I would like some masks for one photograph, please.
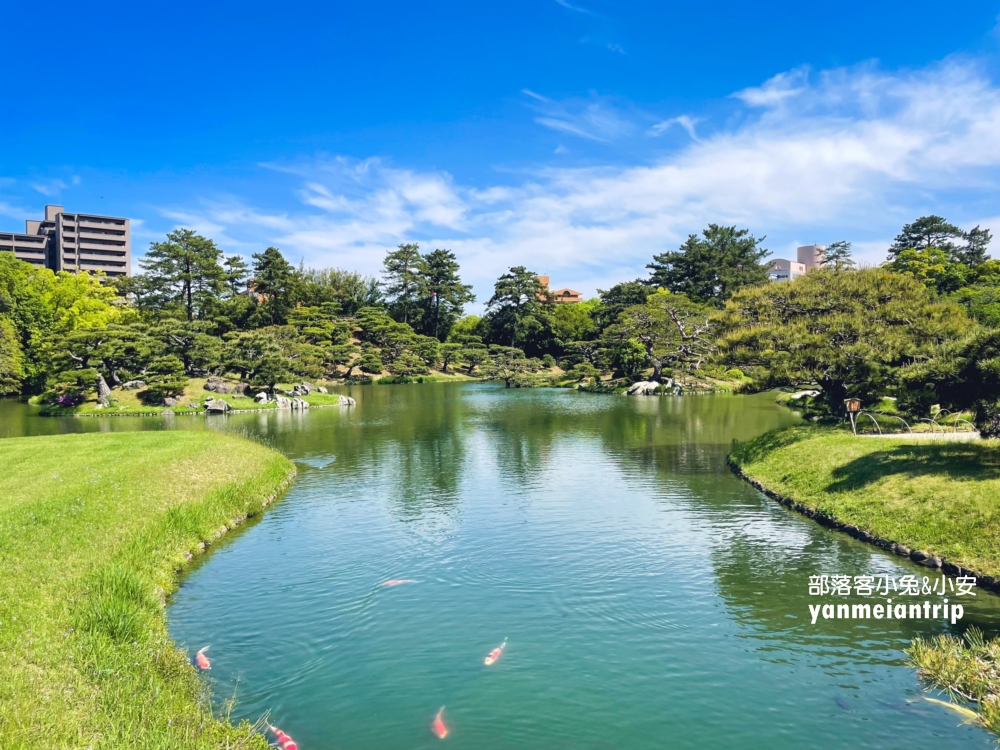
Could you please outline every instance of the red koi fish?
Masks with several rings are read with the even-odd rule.
[[[416,581],[408,579],[393,579],[385,581],[380,585],[385,586],[394,586],[402,584],[407,584],[416,583]]]
[[[290,736],[274,726],[269,726],[270,730],[276,735],[276,739],[281,750],[298,750],[298,746]]]
[[[498,647],[491,651],[485,659],[483,663],[487,666],[493,665],[500,657],[507,643],[507,639],[505,638],[502,644]]]
[[[211,670],[211,663],[204,653],[211,646],[205,646],[196,653],[196,662],[198,667],[202,670]]]
[[[442,718],[445,707],[443,705],[437,713],[434,720],[431,725],[431,728],[433,732],[438,738],[443,740],[448,734],[449,730]]]

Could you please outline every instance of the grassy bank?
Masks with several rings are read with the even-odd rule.
[[[1000,574],[1000,441],[948,442],[858,438],[845,431],[816,427],[796,427],[767,434],[746,443],[735,443],[731,458],[750,477],[783,496],[878,537],[935,554],[952,563],[998,579]],[[949,635],[914,639],[906,653],[925,684],[946,691],[956,702],[955,711],[996,731],[1000,731],[1000,639],[986,644],[975,630],[969,630],[964,639]],[[960,704],[969,701],[977,713]]]
[[[796,427],[771,433],[734,446],[732,458],[746,474],[773,491],[873,535],[937,555],[950,562],[996,578],[1000,576],[1000,488],[1000,443],[995,441],[947,442],[860,438],[842,430],[817,427]]]
[[[0,440],[0,661],[0,735],[6,748],[266,748],[267,744],[246,725],[236,727],[212,716],[203,682],[167,636],[163,596],[174,588],[176,572],[203,540],[213,541],[224,529],[259,511],[291,477],[294,468],[286,458],[256,443],[211,432],[159,432],[97,433]]]

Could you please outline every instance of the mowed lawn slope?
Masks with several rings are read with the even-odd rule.
[[[212,717],[203,682],[166,634],[163,596],[172,589],[187,551],[261,509],[295,473],[289,460],[257,443],[213,432],[163,431],[77,434],[0,440],[0,741],[4,748],[254,748],[268,745],[245,724],[237,728]]]
[[[948,561],[994,577],[1000,577],[1000,441],[955,442],[860,438],[844,431],[814,427],[794,427],[734,445],[732,457],[745,473],[775,492],[880,537],[940,556]]]

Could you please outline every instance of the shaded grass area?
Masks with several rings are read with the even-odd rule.
[[[952,442],[911,442],[904,439],[860,439],[843,430],[809,426],[799,426],[767,434],[733,447],[732,459],[751,477],[776,492],[879,537],[938,555],[953,563],[995,577],[1000,576],[1000,459],[1000,441]]]
[[[176,573],[199,544],[261,510],[295,473],[289,460],[259,444],[212,432],[167,431],[163,432],[91,433],[0,440],[0,664],[0,735],[6,748],[267,748],[266,742],[246,722],[234,728],[222,717],[213,717],[204,682],[169,638],[164,615],[164,598],[175,586]]]

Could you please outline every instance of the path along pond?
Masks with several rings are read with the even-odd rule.
[[[188,573],[168,609],[171,633],[191,653],[209,643],[215,697],[237,696],[236,718],[255,719],[265,712],[306,750],[438,747],[428,725],[443,705],[453,748],[634,748],[991,748],[993,736],[926,701],[901,651],[914,635],[946,632],[942,621],[810,620],[810,575],[932,575],[927,571],[788,512],[735,477],[725,465],[730,443],[797,421],[769,395],[618,398],[555,390],[507,390],[489,385],[425,384],[353,388],[356,408],[195,418],[40,418],[27,405],[0,401],[0,436],[88,430],[215,429],[252,433],[293,458],[300,474],[287,495],[257,521],[224,539]],[[992,635],[1000,629],[1000,600],[981,591],[966,600],[965,627],[974,623]],[[509,644],[496,665],[484,667],[483,659],[507,637]],[[380,586],[386,579],[413,579],[413,585]]]

